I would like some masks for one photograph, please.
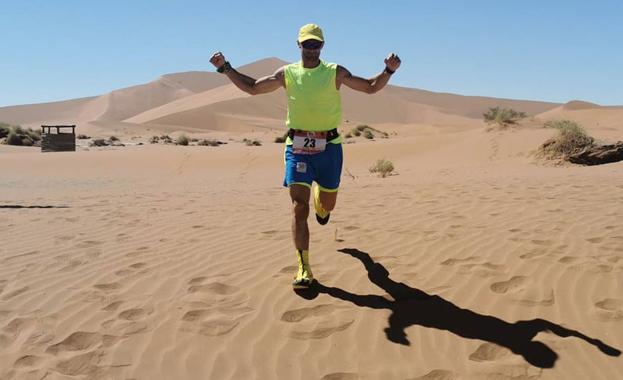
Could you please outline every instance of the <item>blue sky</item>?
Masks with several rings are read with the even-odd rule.
[[[382,71],[384,57],[390,52],[398,52],[404,64],[389,83],[440,92],[561,102],[580,99],[607,105],[623,105],[623,1],[504,1],[441,1],[323,1],[173,1],[145,0],[107,1],[51,0],[43,1],[0,1],[0,14],[3,26],[0,35],[0,106],[67,99],[101,94],[112,90],[153,80],[165,73],[198,70],[213,70],[208,60],[212,52],[220,49],[235,67],[273,55],[287,61],[299,60],[299,52],[295,43],[298,27],[313,21],[325,29],[326,43],[321,57],[345,66],[355,74],[368,77]]]

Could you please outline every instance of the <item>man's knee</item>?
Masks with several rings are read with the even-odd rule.
[[[294,200],[293,203],[293,208],[294,216],[297,221],[297,222],[306,220],[309,214],[309,206],[308,202],[304,202],[296,200]]]

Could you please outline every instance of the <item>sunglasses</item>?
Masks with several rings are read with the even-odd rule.
[[[310,39],[302,42],[301,45],[304,49],[314,50],[319,49],[322,47],[323,43],[322,41],[311,39]]]

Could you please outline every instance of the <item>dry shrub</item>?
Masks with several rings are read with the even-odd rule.
[[[185,146],[189,145],[189,139],[186,135],[182,134],[177,138],[176,143],[177,145],[181,145]]]
[[[382,159],[378,159],[376,163],[371,167],[369,168],[369,172],[372,173],[378,173],[379,176],[384,178],[385,177],[389,175],[394,171],[394,167],[392,162],[388,160]]]
[[[494,123],[503,126],[514,124],[520,120],[527,117],[526,113],[517,111],[510,109],[497,107],[493,107],[483,114],[484,120],[488,123]]]
[[[545,123],[545,127],[554,128],[558,130],[558,134],[554,137],[546,141],[539,149],[538,154],[543,157],[549,159],[561,159],[565,160],[571,155],[579,153],[585,149],[594,145],[594,138],[588,135],[582,127],[578,123],[567,120],[558,120]]]

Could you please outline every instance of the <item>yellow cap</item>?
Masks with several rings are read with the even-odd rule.
[[[298,38],[298,42],[302,42],[307,40],[312,39],[324,42],[323,32],[319,26],[315,24],[310,24],[305,25],[300,28]]]

